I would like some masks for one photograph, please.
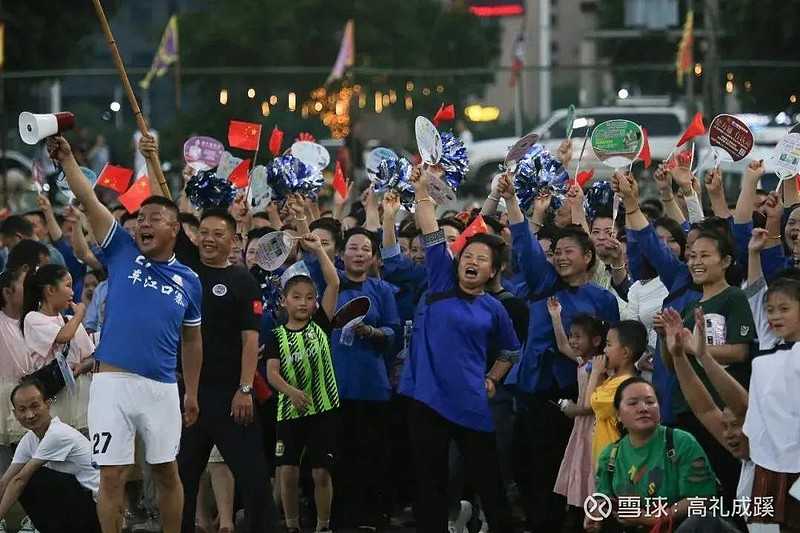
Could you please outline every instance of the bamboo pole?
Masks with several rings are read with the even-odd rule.
[[[148,129],[129,80],[118,49],[102,6],[100,0],[93,0],[94,7],[107,40],[125,92],[130,102],[139,131],[144,135],[148,133]],[[150,167],[155,171],[157,180],[164,196],[172,200],[170,192],[158,160],[158,155],[152,153],[147,155],[147,158],[151,164]]]

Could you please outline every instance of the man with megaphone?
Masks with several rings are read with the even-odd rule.
[[[176,355],[180,340],[183,377],[185,383],[184,418],[186,425],[194,425],[198,415],[197,391],[202,360],[201,319],[201,287],[197,274],[176,260],[173,252],[180,226],[177,205],[164,197],[150,197],[142,203],[133,237],[123,230],[111,213],[97,198],[91,185],[81,171],[67,141],[58,135],[47,140],[49,155],[61,164],[70,188],[84,207],[93,231],[105,253],[109,278],[103,338],[95,354],[97,362],[90,392],[88,417],[93,463],[100,467],[100,488],[98,498],[98,516],[104,533],[121,532],[124,509],[124,490],[129,466],[134,463],[134,439],[137,434],[145,444],[147,462],[152,468],[164,533],[179,533],[183,503],[183,490],[175,461],[181,437],[180,401],[176,379]]]

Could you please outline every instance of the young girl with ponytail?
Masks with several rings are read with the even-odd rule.
[[[81,322],[86,312],[85,304],[73,302],[72,278],[65,267],[49,264],[28,273],[25,278],[23,298],[23,306],[20,324],[31,359],[31,368],[35,371],[50,363],[57,353],[63,353],[75,377],[78,394],[73,398],[67,387],[61,388],[52,405],[53,414],[60,417],[62,421],[80,430],[86,430],[90,377],[94,364],[93,352],[95,348]],[[72,308],[73,316],[68,319],[62,314]]]

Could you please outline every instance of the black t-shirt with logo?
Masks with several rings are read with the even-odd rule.
[[[235,391],[240,385],[240,380],[242,353],[242,332],[248,330],[258,332],[261,326],[262,302],[259,285],[253,277],[243,266],[229,266],[225,268],[213,268],[200,264],[197,271],[203,288],[202,317],[203,359],[200,382],[200,387]]]

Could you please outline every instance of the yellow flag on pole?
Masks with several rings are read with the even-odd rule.
[[[683,86],[683,81],[684,75],[692,71],[693,55],[693,11],[689,10],[687,13],[682,36],[678,49],[676,59],[676,70],[677,82],[679,86]]]

